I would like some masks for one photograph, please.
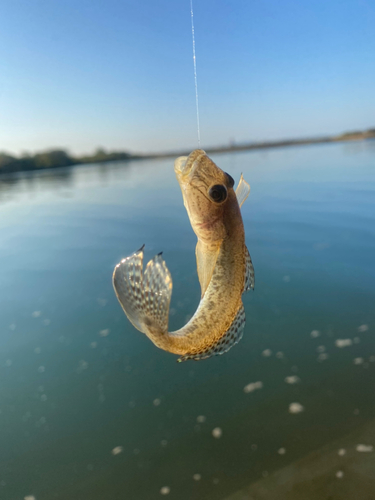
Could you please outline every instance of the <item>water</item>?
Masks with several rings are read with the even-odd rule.
[[[130,325],[117,302],[110,280],[115,263],[145,243],[146,260],[162,250],[174,282],[169,329],[178,329],[194,311],[200,299],[194,252],[196,241],[185,211],[171,160],[89,166],[0,179],[0,495],[2,500],[16,500],[34,496],[38,500],[65,499],[150,499],[163,497],[180,499],[222,499],[310,455],[312,451],[337,446],[375,421],[374,383],[375,379],[375,264],[375,149],[370,142],[350,145],[326,145],[213,156],[217,163],[238,181],[241,171],[253,189],[242,209],[246,235],[256,274],[255,291],[244,296],[247,324],[243,340],[224,356],[200,362],[176,363],[176,356],[158,350],[149,340]],[[352,482],[349,464],[341,457],[345,478],[330,477],[332,489]],[[291,403],[299,403],[304,411],[294,414],[288,411]],[[336,339],[351,339],[350,346],[336,347]],[[293,482],[299,482],[299,467],[294,467]],[[212,436],[213,429],[222,429],[221,438]],[[372,456],[361,453],[352,450],[352,456]],[[280,498],[275,488],[270,498]]]

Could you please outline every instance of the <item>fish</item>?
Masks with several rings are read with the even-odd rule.
[[[235,192],[233,178],[217,166],[202,149],[196,149],[188,156],[179,157],[175,161],[174,168],[191,225],[197,237],[196,253],[197,271],[201,289],[201,299],[194,315],[181,329],[168,333],[168,318],[173,285],[171,275],[160,253],[148,262],[143,271],[144,244],[140,249],[117,264],[113,273],[113,286],[118,299],[126,315],[135,328],[147,335],[158,348],[180,356],[178,361],[201,360],[217,355],[222,355],[241,340],[245,326],[245,312],[241,294],[254,288],[255,283],[253,263],[245,243],[245,233],[240,208],[250,193],[250,186],[244,179],[242,174]]]

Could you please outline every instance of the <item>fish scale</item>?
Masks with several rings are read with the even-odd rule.
[[[182,362],[191,359],[196,361],[206,359],[212,356],[217,355],[221,355],[228,351],[232,347],[240,341],[243,335],[245,324],[245,313],[244,308],[242,303],[233,322],[228,330],[224,334],[222,338],[210,348],[200,353],[194,354],[190,354],[180,357],[177,362]]]

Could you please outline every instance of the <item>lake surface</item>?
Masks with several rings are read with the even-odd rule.
[[[199,362],[176,363],[176,356],[159,350],[128,322],[112,290],[111,277],[115,264],[145,243],[145,261],[162,251],[174,282],[169,329],[178,329],[196,309],[200,295],[194,252],[196,243],[173,171],[173,159],[88,166],[0,179],[0,499],[5,500],[89,500],[212,499],[223,499],[300,461],[314,452],[317,458],[341,448],[339,469],[330,471],[318,498],[346,498],[328,493],[350,488],[356,474],[351,467],[357,456],[375,457],[375,442],[348,442],[348,437],[372,425],[375,420],[375,142],[370,141],[354,144],[335,144],[212,156],[218,165],[238,180],[242,171],[252,190],[242,209],[247,243],[254,263],[256,280],[255,291],[243,296],[247,319],[243,340],[225,355]],[[300,482],[300,468],[294,465],[290,485]],[[276,485],[268,498],[280,499]],[[355,451],[358,444],[367,446],[367,452]]]

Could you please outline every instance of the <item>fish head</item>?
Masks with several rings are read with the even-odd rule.
[[[176,159],[174,167],[177,179],[181,189],[185,206],[193,229],[199,240],[208,243],[213,243],[221,241],[227,233],[227,213],[235,210],[239,211],[237,199],[233,188],[234,182],[233,178],[222,170],[208,157],[204,151],[199,149],[194,151],[187,157],[180,157]]]

